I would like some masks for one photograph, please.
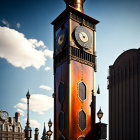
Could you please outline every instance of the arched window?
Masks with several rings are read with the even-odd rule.
[[[64,128],[64,112],[61,111],[59,115],[59,131],[60,129],[61,133]]]
[[[84,111],[82,109],[79,113],[79,126],[82,131],[86,128],[86,115]]]
[[[4,126],[4,130],[7,131],[8,131],[8,127],[6,123]]]
[[[58,89],[58,98],[60,103],[62,103],[64,99],[64,83],[60,82]]]
[[[12,126],[13,132],[15,132],[15,128],[16,127]]]
[[[18,132],[20,132],[20,127],[18,127]]]
[[[84,101],[86,98],[86,84],[85,86],[84,82],[80,82],[79,84],[78,82],[78,95],[81,101]]]

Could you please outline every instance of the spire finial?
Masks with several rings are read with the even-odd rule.
[[[46,133],[46,129],[45,122],[44,123],[44,127],[42,137],[41,139],[44,140],[48,140],[48,137]]]
[[[97,94],[100,94],[100,89],[98,84]]]
[[[45,123],[44,121],[44,126],[43,135],[46,135],[46,128]]]

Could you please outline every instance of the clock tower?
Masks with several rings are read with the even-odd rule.
[[[66,8],[52,23],[54,26],[54,140],[83,140],[88,133],[90,132],[91,128],[91,105],[92,97],[91,92],[95,93],[95,77],[94,73],[96,72],[96,25],[100,22],[84,14],[83,5],[85,0],[64,0],[66,4]],[[95,124],[95,114],[92,119]]]

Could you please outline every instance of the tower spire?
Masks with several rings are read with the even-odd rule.
[[[31,132],[32,132],[30,125],[29,118],[29,102],[30,96],[29,89],[26,95],[27,101],[27,120],[25,128],[24,132],[25,130],[25,140],[30,140],[32,136]]]
[[[41,139],[44,140],[48,140],[48,137],[46,132],[45,121],[44,123],[44,127],[42,137]]]
[[[29,89],[26,95],[27,101],[27,123],[26,123],[28,127],[30,126],[29,119],[29,100],[30,98]]]
[[[85,1],[86,0],[64,0],[66,4],[66,7],[70,6],[79,11],[83,13],[84,13],[83,4]]]

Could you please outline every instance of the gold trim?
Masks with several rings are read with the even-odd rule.
[[[97,30],[95,29],[95,25],[93,25],[94,27],[93,28],[87,25],[86,24],[85,21],[90,23],[89,21],[85,20],[83,18],[81,18],[82,20],[81,22],[80,21],[72,17],[72,15],[73,13],[70,14],[70,19],[78,23],[79,25],[82,24],[82,26],[88,27],[87,28],[91,29],[93,31]],[[84,20],[84,23],[82,24],[83,20]],[[78,16],[74,14],[75,16]],[[91,24],[92,24],[92,23]]]
[[[69,106],[69,132],[68,136],[69,134],[68,139],[70,137],[71,127],[71,85],[72,71],[71,73],[72,69],[72,62],[73,61],[69,60],[69,104],[68,102]],[[71,19],[69,25],[70,23],[70,33],[72,29],[71,30]]]
[[[93,77],[94,75],[93,80],[93,84],[94,96],[96,96],[96,87],[95,78],[96,78],[95,75],[96,77],[95,72],[93,68]]]

